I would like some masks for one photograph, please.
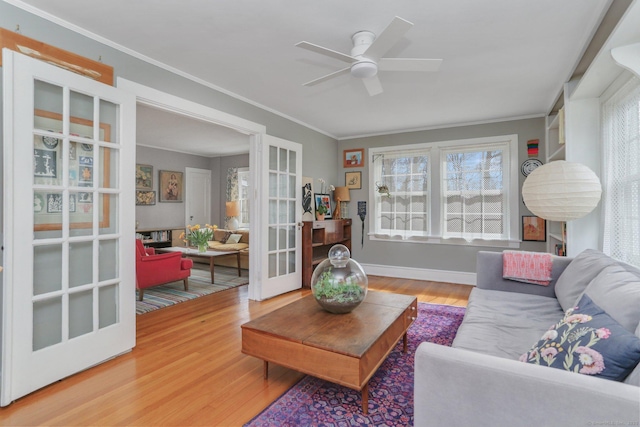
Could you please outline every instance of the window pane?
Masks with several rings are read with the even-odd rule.
[[[455,149],[446,149],[445,164],[446,174],[444,178],[446,190],[442,200],[445,205],[444,213],[456,215],[446,215],[445,237],[457,237],[466,239],[479,238],[487,239],[508,238],[504,224],[507,205],[504,201],[503,157],[504,149],[497,149],[493,146],[485,150],[465,151],[461,146],[459,152]]]

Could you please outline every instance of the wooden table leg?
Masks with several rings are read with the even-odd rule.
[[[368,388],[368,381],[363,388],[361,392],[362,406],[363,413],[366,415],[368,414],[368,399],[369,395]]]
[[[241,275],[240,257],[240,252],[237,252],[237,261],[238,277],[242,276]]]
[[[408,347],[408,337],[406,331],[403,336],[403,353],[407,353]]]
[[[268,378],[268,366],[269,362],[265,360],[263,363],[263,376],[266,381]]]
[[[210,267],[211,279],[211,283],[214,284],[214,257],[210,257]]]

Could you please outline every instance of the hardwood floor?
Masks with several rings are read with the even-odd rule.
[[[137,346],[129,353],[51,385],[0,409],[0,425],[11,426],[241,426],[297,382],[303,375],[276,365],[270,366],[269,381],[263,380],[263,361],[241,354],[241,324],[307,295],[308,290],[299,290],[262,302],[248,301],[247,287],[243,286],[142,315],[137,317]],[[422,302],[466,306],[472,286],[369,276],[369,289],[414,295]]]

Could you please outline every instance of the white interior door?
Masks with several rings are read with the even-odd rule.
[[[264,299],[301,288],[301,196],[302,180],[301,176],[302,148],[301,144],[263,134],[260,172],[257,191],[260,195],[260,218],[262,222],[259,229],[261,254],[260,282],[258,299]],[[252,222],[255,217],[252,213]]]
[[[186,189],[185,194],[185,217],[188,225],[193,225],[198,224],[203,225],[211,222],[211,171],[194,168],[186,168],[185,173],[185,185]]]
[[[0,404],[4,406],[33,391],[127,351],[135,345],[135,260],[134,255],[135,97],[125,92],[31,58],[3,49],[4,153],[4,199],[2,369]]]

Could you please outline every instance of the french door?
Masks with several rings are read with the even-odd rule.
[[[135,276],[134,243],[135,97],[123,91],[5,49],[3,53],[4,126],[3,279],[2,371],[0,405],[6,406],[19,397],[127,351],[135,346]]]
[[[301,177],[302,149],[301,144],[262,134],[262,148],[258,189],[261,209],[251,215],[254,219],[259,211],[259,225],[261,256],[260,280],[259,291],[256,299],[263,300],[290,291],[301,288],[301,203],[302,181]]]

